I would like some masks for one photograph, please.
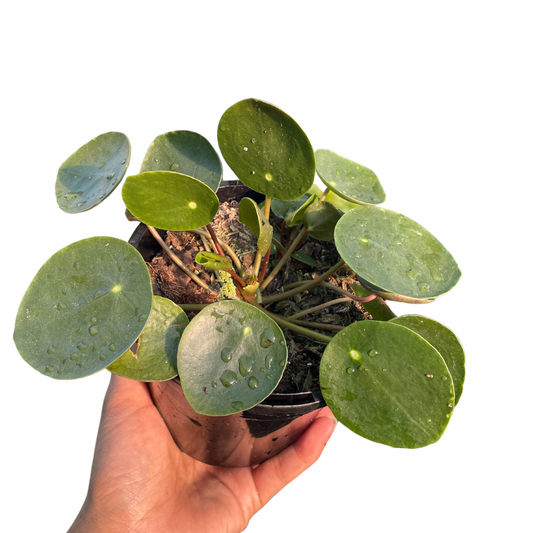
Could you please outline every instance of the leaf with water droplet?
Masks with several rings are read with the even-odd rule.
[[[404,315],[394,318],[391,322],[402,325],[412,330],[421,336],[433,346],[441,355],[446,363],[453,381],[455,393],[455,404],[456,406],[462,394],[465,376],[465,356],[463,348],[455,334],[445,326],[438,322],[432,319],[418,315]],[[445,381],[449,378],[446,373],[441,379]]]
[[[58,171],[55,188],[57,202],[62,211],[72,214],[86,211],[98,205],[114,191],[124,176],[129,163],[131,151],[129,140],[124,134],[116,132],[109,132],[96,137],[72,154],[61,166]],[[111,173],[115,175],[113,180],[108,179]],[[126,164],[121,164],[124,159]]]
[[[177,231],[196,229],[210,223],[218,210],[219,204],[218,198],[211,188],[195,178],[178,173],[167,171],[157,171],[155,172],[145,172],[127,178],[122,189],[122,197],[128,209],[134,217],[146,224],[162,229]]]
[[[354,432],[368,439],[395,447],[416,448],[428,445],[438,440],[448,424],[450,393],[449,381],[427,379],[426,374],[450,376],[446,363],[436,349],[419,335],[408,328],[391,322],[363,321],[352,324],[343,330],[344,335],[337,334],[325,349],[320,366],[320,384],[325,400],[338,420]],[[350,372],[354,361],[350,354],[354,349],[359,353],[365,372]],[[354,394],[356,398],[347,402],[347,392]],[[426,423],[429,417],[432,421],[431,427]],[[379,355],[370,357],[376,350]]]
[[[263,332],[268,331],[263,337],[282,339],[283,333],[277,324],[259,309],[251,305],[240,301],[226,300],[207,306],[195,316],[183,334],[178,351],[178,369],[182,387],[187,400],[197,413],[213,416],[221,416],[234,413],[232,402],[238,401],[243,403],[243,409],[249,409],[262,401],[271,394],[281,379],[287,359],[287,347],[278,342],[273,343],[266,349],[261,345]],[[215,380],[222,381],[222,376],[227,382],[228,371],[238,380],[230,386],[219,387],[211,390],[209,394],[202,392],[205,385]],[[215,334],[211,333],[221,320],[213,314],[213,309],[224,316],[231,314],[233,318],[229,324],[224,323],[222,331]],[[264,367],[266,352],[271,356],[270,379],[259,370]],[[250,387],[248,376],[254,375],[258,382],[257,387]]]
[[[315,155],[316,159],[317,173],[323,182],[328,188],[346,201],[366,205],[370,205],[383,203],[386,197],[385,193],[375,173],[371,170],[361,165],[343,157],[329,150],[320,149],[316,151]]]
[[[131,348],[112,364],[106,367],[112,372],[121,376],[142,381],[164,381],[174,378],[177,374],[177,352],[182,334],[189,322],[188,317],[181,308],[168,299],[154,295],[152,309],[138,341],[134,344],[136,348],[135,353]],[[107,348],[112,352],[112,347]]]
[[[257,245],[259,252],[264,255],[266,254],[271,245],[273,233],[273,228],[260,209],[255,201],[251,198],[245,197],[239,202],[239,221],[247,226],[254,234],[258,238]]]
[[[16,320],[14,339],[18,349],[24,359],[37,370],[57,379],[75,379],[92,374],[104,368],[128,349],[141,333],[144,323],[140,323],[135,312],[149,314],[152,303],[152,288],[148,270],[138,251],[126,242],[110,237],[95,237],[73,243],[53,255],[41,268],[30,285],[21,303]],[[67,358],[61,374],[46,372],[46,365],[58,366]],[[126,256],[131,261],[135,259],[139,262],[135,267],[129,265],[124,272],[118,271]],[[86,359],[84,365],[80,365],[69,359],[70,355],[77,352]],[[62,292],[65,309],[61,312],[57,307],[58,295]],[[101,361],[98,356],[108,353],[106,362]],[[116,347],[116,352],[110,352],[108,346],[113,343]],[[56,347],[52,354],[47,353],[50,345]],[[123,287],[120,292],[112,292],[115,286]],[[102,291],[102,297],[93,299],[98,291]]]
[[[382,298],[410,303],[427,303],[452,289],[460,278],[461,272],[453,257],[431,233],[414,221],[393,211],[377,207],[356,205],[338,221],[335,230],[335,240],[338,252],[350,268],[355,271],[362,285]],[[367,224],[363,226],[357,224],[357,220],[366,220]],[[376,260],[376,254],[380,254],[381,261]]]
[[[314,152],[308,138],[298,124],[288,115],[278,108],[268,103],[254,99],[248,99],[236,103],[225,112],[221,118],[218,129],[218,143],[223,156],[230,167],[244,184],[256,191],[281,200],[292,200],[299,197],[310,188],[314,180],[315,168]],[[256,139],[256,143],[249,144],[251,138]],[[246,152],[243,147],[250,148]]]
[[[222,167],[220,159],[212,145],[201,135],[195,132],[180,130],[160,135],[153,141],[148,150],[141,166],[141,172],[164,171],[177,172],[195,178],[208,186],[214,193],[218,190],[222,177]]]

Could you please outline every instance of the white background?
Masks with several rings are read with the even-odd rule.
[[[127,239],[134,227],[124,219],[122,201],[118,192],[96,209],[76,216],[66,215],[55,206],[54,183],[58,166],[76,149],[100,133],[117,130],[127,134],[133,147],[130,174],[137,173],[145,151],[157,134],[184,128],[203,134],[216,147],[217,122],[228,106],[250,96],[275,103],[299,122],[316,149],[327,148],[372,168],[379,176],[388,196],[385,207],[404,213],[432,231],[454,255],[464,274],[457,288],[434,303],[423,307],[393,305],[396,314],[423,313],[448,325],[461,339],[467,355],[467,377],[463,397],[444,436],[438,443],[420,450],[399,450],[369,442],[339,426],[319,461],[253,518],[247,530],[252,533],[302,531],[486,532],[531,531],[531,414],[533,374],[528,301],[531,253],[532,41],[529,1],[414,1],[390,2],[216,1],[83,2],[14,2],[2,8],[0,20],[1,80],[0,121],[3,237],[2,260],[2,407],[0,529],[10,533],[67,531],[85,498],[102,400],[109,378],[106,372],[73,383],[49,380],[29,367],[18,355],[11,337],[18,303],[41,264],[57,250],[84,237],[107,235]],[[233,178],[225,164],[225,178]]]

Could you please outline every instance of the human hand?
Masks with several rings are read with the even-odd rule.
[[[147,384],[113,375],[104,402],[102,417],[97,439],[88,494],[80,512],[68,533],[127,533],[178,532],[227,533],[242,532],[246,527],[251,517],[285,486],[317,460],[335,428],[335,420],[328,408],[324,408],[319,416],[296,442],[278,454],[256,467],[229,468],[206,465],[188,456],[179,450],[152,401]]]

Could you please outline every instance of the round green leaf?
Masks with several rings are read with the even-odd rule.
[[[208,306],[195,316],[183,334],[178,351],[178,369],[184,394],[192,407],[198,413],[213,416],[223,416],[249,409],[269,396],[279,383],[287,361],[287,349],[282,331],[276,323],[256,307],[240,301],[226,300]]]
[[[430,301],[452,289],[459,280],[461,273],[455,260],[445,248],[430,232],[414,221],[393,211],[377,207],[355,205],[353,209],[344,214],[335,228],[335,240],[338,251],[343,260],[356,272],[361,283],[384,299],[416,303],[422,303]]]
[[[386,197],[385,193],[375,173],[362,165],[349,160],[331,151],[322,149],[315,152],[317,173],[326,186],[342,198],[350,202],[355,202],[359,204],[371,205],[383,203]]]
[[[303,223],[312,236],[320,240],[329,241],[334,238],[334,229],[342,214],[337,208],[327,201],[317,201],[308,207],[305,211],[303,218]]]
[[[18,310],[14,335],[15,344],[23,358],[39,372],[56,379],[74,379],[92,374],[106,367],[128,349],[140,334],[150,313],[152,301],[152,287],[148,270],[139,252],[126,242],[110,237],[95,237],[76,242],[64,248],[51,257],[40,269],[25,294]]]
[[[263,213],[259,208],[256,202],[252,198],[244,197],[239,204],[239,218],[240,222],[246,225],[258,238],[257,246],[260,253],[265,255],[270,247],[272,242],[273,229],[269,222],[265,217]]]
[[[199,134],[191,131],[174,131],[158,136],[151,144],[146,154],[141,167],[141,172],[156,171],[167,171],[178,172],[197,179],[210,187],[215,193],[218,189],[222,178],[222,166],[219,157],[209,141]]]
[[[298,198],[310,188],[314,180],[315,168],[314,152],[308,138],[298,124],[288,115],[273,105],[254,99],[248,99],[236,103],[226,111],[219,122],[218,131],[218,143],[223,156],[230,167],[243,183],[254,190],[280,200],[292,200]]]
[[[78,150],[65,161],[59,169],[55,186],[56,197],[58,205],[63,211],[72,214],[86,211],[96,206],[112,193],[124,176],[129,164],[131,151],[129,140],[124,134],[116,132],[109,132],[93,139]]]
[[[406,315],[394,318],[391,322],[404,326],[416,332],[431,344],[441,355],[446,363],[453,380],[455,392],[455,405],[457,405],[462,394],[465,375],[465,356],[464,351],[458,339],[452,331],[440,323],[429,318],[417,315]]]
[[[165,381],[177,376],[177,351],[181,336],[189,321],[187,316],[181,308],[166,298],[154,296],[151,312],[144,328],[137,342],[118,359],[106,368],[110,371],[124,377],[141,381]]]
[[[210,223],[218,210],[219,204],[218,198],[211,188],[195,178],[170,171],[161,171],[157,172],[146,172],[126,178],[122,192],[123,199],[128,209],[134,217],[146,224],[160,229],[177,231],[197,229]]]
[[[323,396],[336,418],[354,432],[368,439],[394,447],[417,448],[436,442],[445,430],[454,407],[454,391],[452,378],[444,361],[437,350],[419,335],[407,328],[390,322],[362,321],[351,325],[335,336],[325,349],[320,366],[320,382]]]

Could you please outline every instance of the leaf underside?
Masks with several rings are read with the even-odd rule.
[[[359,204],[372,205],[383,203],[386,197],[385,193],[381,184],[375,173],[371,170],[359,164],[349,160],[331,151],[322,149],[316,151],[315,155],[316,159],[317,173],[326,186],[332,191],[342,198],[350,202],[355,202]]]
[[[212,145],[201,135],[194,132],[180,130],[182,131],[174,131],[158,136],[151,144],[146,154],[141,167],[141,172],[156,171],[168,171],[177,172],[197,179],[211,188],[215,193],[218,189],[222,178],[222,167],[220,159]]]
[[[93,139],[75,152],[59,168],[55,186],[56,199],[60,209],[67,213],[72,214],[83,212],[95,207],[111,194],[121,181],[128,167],[131,153],[130,142],[124,134],[117,132],[108,132]]]

